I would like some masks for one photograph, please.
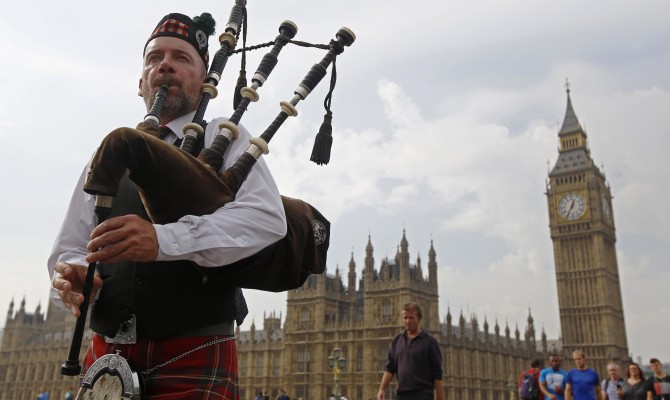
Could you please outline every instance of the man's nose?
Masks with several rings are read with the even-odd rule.
[[[174,72],[174,69],[172,61],[168,58],[164,58],[161,62],[159,66],[159,72],[163,73],[168,72]]]

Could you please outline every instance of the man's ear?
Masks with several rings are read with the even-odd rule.
[[[143,97],[142,90],[142,78],[139,79],[138,91],[138,95],[141,97]]]

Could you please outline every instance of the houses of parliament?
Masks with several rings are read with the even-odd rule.
[[[362,265],[357,265],[353,253],[347,270],[310,276],[302,287],[288,292],[285,317],[265,314],[262,329],[237,330],[240,399],[254,399],[257,393],[267,390],[273,399],[281,387],[294,399],[321,400],[330,398],[334,388],[333,375],[328,366],[328,358],[334,348],[340,348],[347,365],[339,377],[338,388],[349,399],[364,400],[376,397],[390,342],[403,326],[400,313],[403,303],[418,302],[424,311],[421,326],[438,339],[443,357],[443,388],[448,400],[507,400],[516,389],[514,385],[520,371],[527,368],[532,358],[546,359],[551,352],[559,353],[566,359],[562,366],[570,368],[570,353],[577,348],[585,351],[591,367],[601,372],[610,360],[625,363],[629,358],[615,246],[616,239],[610,189],[604,175],[592,160],[586,134],[575,115],[568,88],[566,113],[558,135],[560,144],[558,158],[548,177],[546,191],[551,239],[553,243],[561,332],[561,339],[549,341],[544,332],[537,332],[530,309],[524,331],[471,315],[439,313],[436,251],[431,241],[426,263],[419,257],[410,261],[409,242],[403,230],[396,256],[376,262],[372,238],[368,238]],[[24,299],[18,306],[12,302],[7,313],[0,351],[0,399],[34,399],[38,387],[45,386],[54,400],[62,397],[68,387],[78,388],[78,378],[60,376],[60,366],[68,352],[75,321],[74,317],[49,303],[45,314],[39,306],[32,312],[26,309]],[[394,381],[387,390],[386,398],[395,399]],[[89,331],[82,344],[82,355],[90,338]]]

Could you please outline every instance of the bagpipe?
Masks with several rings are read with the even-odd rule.
[[[283,22],[269,52],[264,55],[248,86],[241,78],[235,93],[234,112],[230,118],[218,126],[219,130],[211,145],[194,154],[198,142],[203,140],[205,122],[203,118],[209,101],[217,95],[217,86],[228,58],[234,53],[241,26],[246,31],[246,0],[236,0],[224,32],[219,36],[220,48],[216,52],[202,88],[201,98],[192,122],[184,125],[184,139],[179,147],[162,141],[159,130],[162,105],[167,96],[167,84],[160,88],[145,119],[135,128],[117,128],[106,136],[92,159],[84,190],[95,197],[95,214],[99,224],[109,216],[121,180],[126,174],[138,190],[143,205],[152,222],[159,224],[175,222],[185,215],[207,215],[235,200],[236,194],[258,159],[269,151],[268,144],[286,119],[297,114],[296,105],[310,94],[327,73],[328,67],[332,64],[331,88],[324,104],[327,111],[310,159],[318,164],[328,164],[332,139],[330,135],[330,98],[334,84],[336,57],[355,41],[354,32],[342,27],[328,45],[310,45],[327,50],[326,55],[309,70],[297,87],[291,100],[280,102],[280,112],[260,136],[251,139],[249,147],[231,167],[220,173],[226,151],[239,132],[238,125],[249,104],[259,99],[257,89],[263,85],[274,68],[281,50],[296,34],[297,26],[288,20]],[[331,225],[320,212],[304,201],[281,196],[287,223],[287,233],[283,238],[251,256],[231,264],[215,268],[218,278],[226,279],[238,287],[277,292],[299,288],[309,275],[324,272]],[[139,379],[121,356],[109,354],[99,359],[84,377],[78,398],[95,385],[106,386],[110,374],[116,378],[112,389],[99,389],[104,392],[120,390],[120,398],[140,398],[137,392]],[[77,321],[68,359],[61,367],[61,374],[76,375],[81,371],[78,359],[96,264],[92,263],[88,267],[80,316]]]

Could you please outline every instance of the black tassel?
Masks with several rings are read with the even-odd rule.
[[[237,83],[234,94],[234,98],[233,109],[236,110],[241,101],[243,97],[240,92],[242,88],[247,87],[246,71],[244,69],[240,69],[240,74],[238,78]]]
[[[333,140],[332,135],[332,113],[330,112],[324,115],[324,120],[317,134],[310,160],[314,162],[318,165],[328,164],[330,158],[331,148]]]

